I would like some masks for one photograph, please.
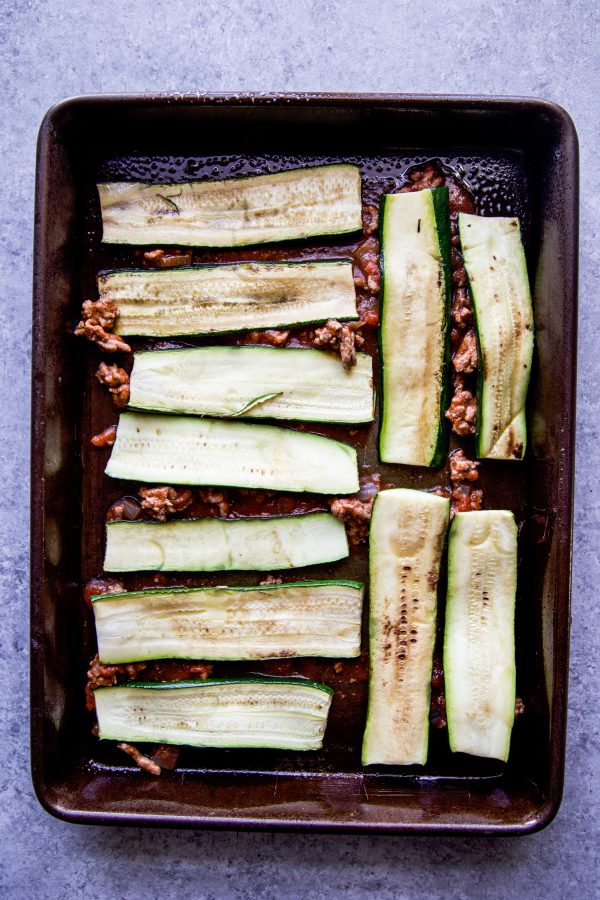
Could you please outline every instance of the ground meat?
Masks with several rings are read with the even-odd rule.
[[[90,662],[90,667],[87,673],[88,681],[86,685],[86,706],[89,711],[95,709],[94,691],[97,687],[112,686],[124,680],[134,680],[140,672],[144,670],[147,666],[147,662],[111,665],[107,665],[100,663],[98,655]]]
[[[141,506],[152,518],[164,522],[169,515],[173,515],[184,510],[191,505],[193,498],[192,491],[187,488],[176,488],[164,486],[149,488],[142,488],[137,492],[142,499]]]
[[[271,330],[265,330],[263,331],[252,331],[247,334],[246,337],[249,342],[255,344],[265,344],[273,346],[280,346],[285,344],[289,337],[289,331]]]
[[[124,369],[114,365],[109,366],[102,361],[96,373],[96,377],[101,384],[105,384],[108,388],[113,398],[113,401],[117,407],[121,408],[126,406],[129,400],[130,394],[129,375]]]
[[[412,192],[444,186],[446,180],[443,172],[433,163],[427,163],[423,168],[417,167],[408,172],[409,182],[402,187],[399,192]]]
[[[364,338],[357,332],[362,326],[362,322],[341,323],[336,320],[328,320],[325,326],[316,329],[313,341],[314,347],[329,347],[335,350],[339,351],[343,367],[350,370],[356,363],[356,349],[364,346]]]
[[[456,266],[452,268],[452,284],[453,288],[465,288],[467,281],[465,266],[461,264]]]
[[[344,662],[342,661],[338,661],[334,664],[333,669],[336,674],[340,674],[344,670],[345,666]]]
[[[468,485],[460,484],[453,487],[450,497],[451,519],[456,512],[464,512],[480,510],[482,508],[483,496],[483,491],[479,489],[473,489]]]
[[[275,585],[282,584],[284,580],[280,577],[269,574],[262,580],[259,583],[260,586]]]
[[[431,684],[432,688],[431,693],[430,724],[436,728],[441,729],[447,727],[447,722],[445,712],[446,707],[444,687],[444,673],[441,663],[436,659],[434,659]]]
[[[134,521],[140,517],[141,511],[141,504],[133,498],[125,497],[115,502],[109,507],[105,517],[106,521]]]
[[[371,235],[377,232],[379,220],[379,210],[377,206],[366,204],[364,204],[362,208],[362,218],[363,230],[366,235]]]
[[[462,449],[453,452],[449,457],[450,473],[450,481],[454,484],[463,481],[474,481],[478,479],[479,475],[478,471],[479,463],[468,458]]]
[[[97,447],[113,446],[116,440],[117,432],[117,425],[112,425],[103,430],[102,432],[96,435],[91,438],[91,444]]]
[[[454,394],[449,408],[445,414],[446,418],[451,422],[453,431],[460,436],[466,436],[474,433],[475,429],[476,415],[477,411],[476,400],[473,392],[463,387],[462,383],[459,382]]]
[[[173,770],[176,766],[181,752],[180,747],[169,745],[159,745],[154,752],[152,756],[152,762],[164,769]]]
[[[473,314],[468,293],[466,287],[462,287],[455,290],[453,297],[453,301],[451,311],[452,322],[459,328],[464,328],[473,323]]]
[[[330,509],[333,515],[346,524],[349,542],[353,545],[357,545],[367,540],[373,503],[380,486],[380,477],[378,473],[362,478],[361,489],[357,497],[351,498],[337,498],[330,501]]]
[[[209,663],[194,663],[188,667],[189,674],[196,676],[200,680],[207,680],[211,676],[213,669],[213,665]]]
[[[181,266],[187,266],[192,264],[192,249],[186,250],[181,249],[173,250],[159,249],[152,250],[143,252],[143,263],[145,267],[152,268],[169,268]]]
[[[370,236],[359,243],[352,254],[354,262],[353,274],[356,287],[374,292],[379,291],[380,283],[379,244],[377,238]]]
[[[101,349],[107,352],[130,352],[131,348],[119,336],[114,334],[111,330],[114,326],[119,311],[115,303],[107,298],[96,301],[85,300],[82,307],[82,318],[75,329],[75,335],[85,337],[89,340],[98,344]]]
[[[515,717],[522,715],[525,711],[525,706],[522,699],[517,695],[515,702],[515,709],[514,713]]]
[[[120,593],[125,591],[125,587],[123,583],[116,578],[108,577],[96,577],[89,580],[86,584],[83,590],[83,596],[85,603],[89,605],[93,596],[97,596],[105,594],[116,593]]]
[[[132,758],[139,768],[153,775],[158,776],[161,774],[161,767],[151,759],[143,754],[134,746],[125,742],[121,742],[116,745],[119,749],[128,754]]]
[[[219,517],[227,517],[229,513],[231,505],[227,494],[223,489],[205,488],[198,491],[199,498],[203,503],[218,506]]]

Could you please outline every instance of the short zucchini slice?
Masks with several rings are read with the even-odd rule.
[[[123,182],[98,184],[105,243],[146,244],[154,243],[228,247],[304,238],[310,236],[353,232],[361,229],[361,181],[359,167],[348,164],[335,164],[284,171],[273,174],[214,181],[162,184]]]
[[[233,519],[210,518],[173,520],[165,523],[142,521],[108,521],[106,528],[106,549],[104,567],[108,572],[153,570],[162,571],[215,571],[250,570],[260,571],[281,570],[334,561],[347,557],[350,553],[344,524],[329,513],[320,512],[300,515]]]
[[[375,499],[370,528],[370,615],[369,619],[370,671],[368,712],[362,752],[362,765],[380,764],[395,765],[425,764],[427,758],[433,650],[435,645],[438,576],[449,516],[449,501],[436,495],[409,489],[394,489],[380,492]]]
[[[448,319],[450,291],[448,188],[437,188],[432,190],[386,195],[382,202],[381,224],[382,312],[380,337],[382,365],[382,412],[379,442],[380,457],[383,462],[434,467],[442,464],[447,448],[447,424],[445,418],[449,346]]]
[[[95,689],[95,697],[100,739],[138,742],[154,742],[216,748],[276,748],[292,750],[314,750],[321,749],[333,692],[328,686],[310,681],[279,678],[259,679],[243,679],[145,683],[139,682]]]
[[[449,534],[448,581],[444,649],[446,711],[451,751],[506,761],[509,753],[515,706],[515,666],[514,621],[517,578],[517,529],[513,513],[503,510],[456,513]]]
[[[119,419],[116,439],[105,473],[115,478],[154,483],[228,486],[334,494],[356,492],[359,488],[356,450],[344,443],[321,436],[280,427],[214,419],[132,413],[122,413]]]
[[[122,335],[156,336],[195,335],[232,332],[240,330],[277,328],[319,322],[332,318],[340,320],[357,319],[356,296],[350,260],[337,259],[324,261],[277,263],[246,263],[185,267],[162,270],[124,270],[103,272],[98,275],[99,299],[113,301],[119,309],[115,330]]]
[[[374,401],[372,359],[368,354],[357,354],[356,365],[350,370],[343,369],[338,356],[314,349],[259,347],[213,347],[135,353],[130,383],[130,408],[206,416],[249,417],[344,423],[358,423],[372,421],[374,414]]]
[[[282,657],[309,656],[345,658],[359,656],[363,585],[356,582],[340,581],[321,581],[251,587],[212,587],[192,589],[158,589],[96,596],[93,601],[100,661],[113,664],[143,660],[170,658],[218,660],[255,660]]]
[[[483,217],[459,213],[459,227],[465,266],[474,306],[480,359],[478,371],[478,418],[476,438],[477,457],[508,460],[522,459],[526,450],[527,436],[525,407],[533,354],[533,310],[525,256],[521,238],[519,220],[513,217]]]

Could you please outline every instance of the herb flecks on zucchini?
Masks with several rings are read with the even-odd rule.
[[[199,246],[237,246],[304,238],[310,236],[353,232],[361,229],[361,181],[358,166],[348,164],[336,164],[280,172],[272,174],[215,181],[202,181],[164,185],[130,182],[100,183],[98,187],[103,225],[103,241],[107,243],[192,245]]]
[[[331,514],[318,512],[300,515],[238,519],[208,518],[172,521],[165,523],[138,521],[108,521],[106,528],[106,550],[104,567],[107,572],[136,571],[228,571],[242,570],[267,571],[288,569],[340,560],[350,554],[344,524]]]
[[[355,366],[349,370],[344,369],[335,355],[315,349],[254,347],[214,347],[135,353],[130,383],[130,408],[206,416],[251,417],[344,423],[359,423],[371,421],[374,415],[374,402],[372,360],[368,354],[357,353]]]
[[[331,689],[325,685],[308,681],[278,678],[260,679],[242,679],[155,683],[133,683],[96,689],[95,697],[100,739],[134,742],[157,742],[200,747],[233,748],[276,748],[292,750],[316,750],[322,746],[332,695]]]
[[[247,263],[185,267],[161,270],[126,270],[103,272],[98,275],[98,288],[100,299],[114,302],[120,311],[115,327],[119,335],[163,336],[222,333],[240,330],[278,328],[324,321],[330,318],[341,320],[357,319],[356,298],[351,261],[338,259],[323,261],[276,263]]]
[[[150,483],[229,486],[273,490],[305,491],[330,494],[356,492],[359,488],[356,450],[345,443],[321,436],[276,426],[215,419],[207,419],[184,416],[166,416],[136,413],[121,413],[116,439],[105,473],[111,477]]]
[[[504,760],[508,759],[515,706],[515,668],[514,619],[517,576],[517,529],[512,512],[501,510],[456,513],[450,530],[448,562],[448,586],[445,627],[444,660],[446,708],[451,751]]]
[[[249,587],[211,587],[192,589],[158,589],[96,596],[93,600],[99,654],[101,662],[115,664],[141,660],[171,658],[221,660],[255,660],[281,657],[308,656],[347,658],[359,656],[363,584],[338,580]]]
[[[432,467],[441,465],[447,449],[447,424],[444,417],[446,405],[446,374],[448,355],[448,316],[450,291],[448,189],[444,188],[388,195],[383,198],[381,215],[382,313],[381,323],[382,411],[379,444],[382,462]]]
[[[436,628],[437,584],[440,563],[449,516],[449,500],[435,495],[408,489],[394,489],[380,492],[374,502],[370,531],[370,615],[369,619],[370,673],[368,713],[362,753],[363,765],[379,764],[396,765],[423,764],[427,761],[432,664]]]
[[[522,459],[525,453],[527,437],[525,409],[533,352],[533,311],[525,257],[518,218],[512,217],[483,217],[459,213],[459,228],[465,266],[474,306],[479,353],[478,388],[477,454],[479,458]]]

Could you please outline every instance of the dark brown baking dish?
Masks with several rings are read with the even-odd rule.
[[[41,127],[38,144],[33,325],[32,550],[32,770],[36,793],[47,811],[72,822],[213,827],[388,832],[470,831],[521,834],[539,829],[553,819],[561,800],[566,730],[573,468],[578,196],[577,138],[571,120],[559,107],[537,100],[402,96],[309,95],[309,96],[84,97],[51,108]],[[428,767],[367,772],[360,767],[359,751],[367,685],[344,686],[322,753],[304,755],[249,751],[189,751],[179,771],[153,779],[134,769],[91,735],[83,699],[86,664],[94,652],[93,628],[82,600],[82,582],[101,571],[103,518],[108,504],[123,490],[102,476],[105,455],[89,449],[89,438],[113,416],[109,401],[92,383],[97,352],[71,336],[70,326],[101,265],[123,264],[127,250],[101,249],[93,186],[99,176],[174,179],[206,174],[212,177],[348,158],[360,162],[366,185],[391,190],[409,165],[434,157],[456,170],[472,188],[481,212],[519,215],[524,224],[530,272],[535,286],[536,352],[529,404],[530,446],[525,463],[491,464],[481,472],[487,507],[512,507],[522,525],[517,627],[518,690],[527,709],[516,726],[508,765],[451,756],[444,733],[433,733]],[[428,487],[436,483],[436,473],[388,468],[383,475],[399,484]],[[365,578],[366,553],[348,563],[306,571],[308,576],[336,573]],[[375,454],[371,439],[364,455]]]

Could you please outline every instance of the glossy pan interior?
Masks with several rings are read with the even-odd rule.
[[[577,141],[571,120],[560,108],[540,101],[442,97],[313,95],[261,97],[87,97],[67,101],[49,111],[40,130],[37,166],[33,332],[32,493],[32,769],[39,801],[54,815],[75,822],[246,828],[408,832],[461,831],[524,833],[547,825],[559,807],[562,789],[566,722],[573,469],[578,188]],[[481,212],[519,215],[524,223],[529,266],[535,289],[536,349],[529,403],[530,446],[525,463],[486,463],[481,470],[486,506],[513,508],[520,523],[520,572],[517,620],[518,689],[527,711],[516,725],[508,766],[450,755],[445,733],[432,733],[429,766],[367,772],[360,767],[360,741],[365,715],[366,685],[359,672],[354,683],[342,672],[324,751],[305,755],[250,751],[186,751],[178,771],[153,779],[129,766],[126,757],[92,737],[83,699],[86,664],[95,651],[92,623],[81,597],[82,582],[101,571],[103,519],[108,504],[125,490],[102,475],[106,453],[89,449],[89,437],[114,419],[113,407],[92,379],[98,351],[68,333],[82,300],[91,293],[97,268],[133,264],[131,250],[101,248],[94,184],[99,176],[176,179],[207,174],[213,178],[345,158],[361,163],[367,194],[394,189],[409,165],[434,157],[457,170],[473,188]],[[379,465],[386,481],[419,488],[440,483],[439,473]],[[297,578],[334,574],[366,578],[366,552],[356,553],[349,562],[299,571]],[[295,668],[333,683],[332,665],[310,661]],[[376,465],[375,428],[361,450],[365,462]],[[335,255],[345,247],[326,241],[317,252]]]

